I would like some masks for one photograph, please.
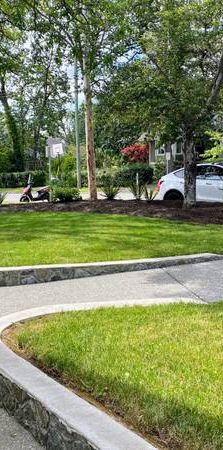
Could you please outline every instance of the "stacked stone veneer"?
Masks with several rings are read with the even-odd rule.
[[[20,422],[23,426],[29,430],[40,444],[50,450],[159,450],[104,412],[72,392],[14,353],[0,340],[0,407],[4,408]],[[64,311],[93,309],[108,306],[97,302],[90,305],[86,303],[71,305],[52,305],[19,312],[0,318],[0,336],[5,329],[16,323],[45,315]],[[120,306],[120,302],[111,302],[115,306]]]
[[[126,261],[102,263],[57,265],[22,267],[8,267],[0,268],[0,286],[5,286],[22,285],[71,279],[123,272],[144,270],[158,268],[163,268],[176,265],[202,262],[222,259],[221,255],[210,254],[206,254],[160,258]]]
[[[13,415],[19,423],[29,430],[38,442],[49,450],[96,450],[96,447],[91,444],[83,437],[73,431],[54,414],[47,411],[42,404],[17,385],[4,376],[0,375],[0,407],[4,407],[10,415]]]

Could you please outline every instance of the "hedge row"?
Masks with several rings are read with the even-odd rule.
[[[148,184],[152,183],[153,177],[153,169],[148,165],[144,163],[133,163],[128,165],[122,166],[119,168],[114,168],[102,170],[97,170],[97,186],[99,187],[104,186],[104,180],[109,178],[109,177],[113,179],[113,184],[120,187],[128,187],[132,182],[136,182],[136,177],[138,173],[138,180],[140,185]],[[76,176],[67,174],[61,178],[61,184],[68,186],[76,186],[77,182]],[[81,177],[81,183],[83,187],[86,187],[88,182],[87,172],[82,170]]]
[[[34,187],[39,187],[45,184],[46,184],[46,174],[42,171],[32,171],[30,172],[24,172],[4,173],[0,173],[0,188],[9,188],[22,187],[26,186],[26,185],[28,181],[29,175],[31,175],[32,183]]]
[[[136,178],[140,186],[141,185],[151,184],[153,179],[153,169],[148,165],[144,163],[133,163],[122,167],[115,173],[114,174],[114,182],[119,186],[125,187],[129,187],[130,184],[136,182]]]
[[[101,170],[97,172],[97,183],[99,187],[104,185],[104,177],[111,176],[115,185],[124,187],[128,187],[130,183],[135,181],[138,173],[138,178],[139,184],[150,184],[152,181],[153,173],[153,169],[149,166],[145,164],[140,163],[136,163],[123,166],[117,169]],[[0,188],[7,188],[24,187],[27,183],[30,174],[31,175],[32,183],[34,187],[38,187],[43,185],[47,183],[47,178],[46,174],[42,171],[34,171],[30,172],[1,173],[0,174]],[[61,178],[61,181],[64,186],[76,186],[76,177],[71,174]],[[87,186],[87,172],[83,171],[81,175],[82,182],[82,186]]]

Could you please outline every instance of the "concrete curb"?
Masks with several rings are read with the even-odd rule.
[[[76,395],[29,363],[18,356],[0,341],[0,407],[3,407],[31,432],[38,442],[50,450],[62,450],[67,449],[86,450],[159,450],[138,435],[126,428],[122,424]],[[32,309],[2,317],[0,321],[0,334],[13,323],[52,313],[75,310],[85,310],[93,308],[139,304],[148,304],[148,302],[130,301],[132,302],[110,302],[106,305],[102,302],[93,304],[57,305]]]
[[[200,254],[159,258],[123,261],[105,262],[78,264],[48,265],[44,265],[16,267],[0,267],[0,286],[13,286],[39,283],[87,277],[124,272],[137,271],[160,268],[164,268],[172,266],[187,264],[193,264],[203,262],[213,261],[223,259],[223,255],[207,253]]]

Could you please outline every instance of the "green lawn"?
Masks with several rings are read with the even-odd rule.
[[[18,187],[16,188],[0,188],[0,192],[13,193],[22,193],[24,188],[22,187]],[[36,189],[38,188],[34,188],[34,190]]]
[[[88,392],[94,398],[109,406],[113,411],[118,412],[138,429],[158,438],[168,449],[197,450],[223,450],[223,303],[208,306],[185,304],[98,310],[63,313],[19,325],[16,338],[22,348],[38,362],[60,374],[72,386]]]
[[[6,213],[0,214],[0,265],[4,266],[58,263],[71,263],[131,259],[168,256],[202,252],[223,252],[223,227],[219,225],[201,225],[172,221],[120,215],[111,215],[88,213],[41,213]]]

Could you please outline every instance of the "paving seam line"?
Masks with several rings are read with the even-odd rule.
[[[136,260],[123,261],[105,262],[94,263],[74,264],[50,265],[15,267],[0,267],[0,286],[11,286],[31,284],[41,283],[71,279],[88,277],[126,272],[139,271],[152,269],[165,268],[179,265],[199,263],[223,259],[223,255],[207,253],[202,254],[186,255],[173,257],[155,258]]]
[[[0,407],[4,408],[29,430],[36,440],[48,449],[55,449],[60,450],[73,445],[78,450],[159,450],[110,416],[81,398],[14,353],[0,340]],[[99,302],[95,304],[55,305],[46,307],[36,308],[5,316],[0,319],[0,333],[14,323],[45,315],[64,311],[92,309],[102,307],[132,305],[137,303],[132,301],[110,302],[106,304]],[[150,304],[144,301],[140,304]]]
[[[191,294],[203,303],[205,304],[209,304],[209,302],[208,302],[191,289],[189,288],[175,276],[171,273],[169,272],[168,268],[162,268],[163,272],[169,274],[167,275],[179,284],[184,288]]]

